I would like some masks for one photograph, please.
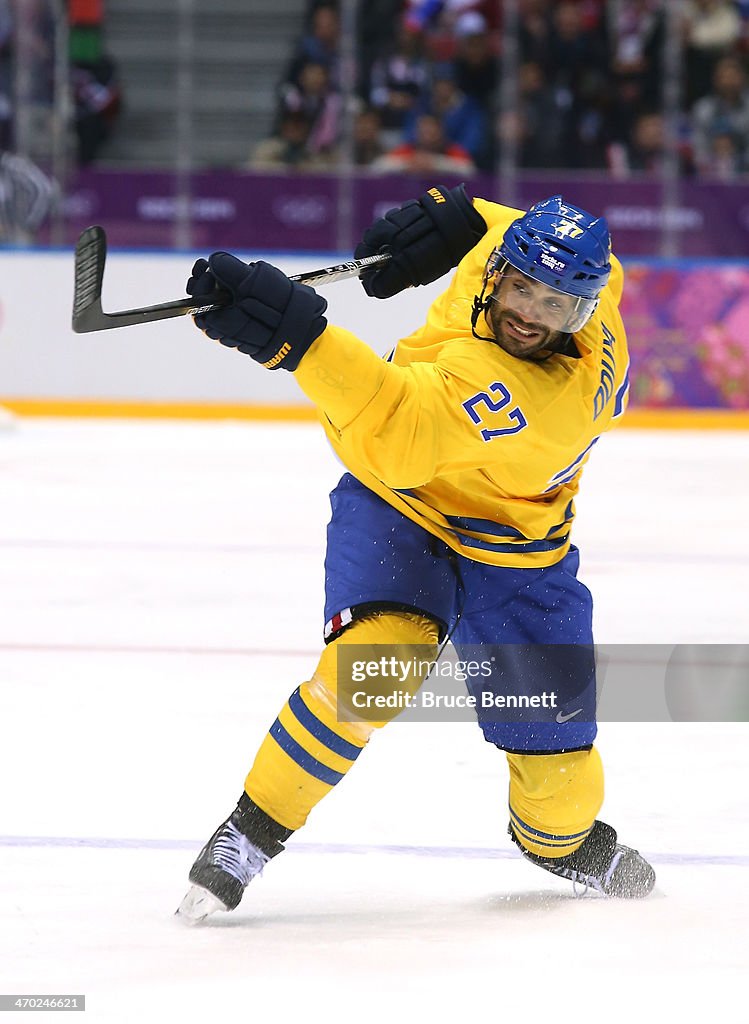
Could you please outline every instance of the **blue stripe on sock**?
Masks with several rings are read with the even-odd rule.
[[[553,843],[537,839],[532,839],[523,835],[521,830],[518,837],[521,843],[525,848],[528,843],[533,843],[537,846],[544,847],[550,850],[558,851],[564,856],[566,848],[575,845],[571,842],[559,844],[560,843]]]
[[[309,774],[329,785],[336,785],[345,775],[329,768],[311,755],[298,743],[294,740],[277,718],[268,732],[287,755]]]
[[[562,835],[546,833],[533,828],[525,823],[510,806],[510,811],[511,817],[524,831],[537,838],[540,844],[542,840],[556,840],[562,842],[571,843],[584,837],[590,833],[592,827],[575,834],[567,835]]]
[[[339,736],[316,717],[306,704],[301,696],[299,688],[297,688],[289,699],[289,706],[293,714],[304,728],[313,736],[333,752],[353,762],[359,755],[362,749]]]

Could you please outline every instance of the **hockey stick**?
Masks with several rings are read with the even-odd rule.
[[[183,315],[194,315],[221,308],[231,301],[227,292],[218,290],[204,297],[198,303],[191,297],[139,308],[109,313],[103,311],[101,298],[107,250],[106,234],[101,226],[93,226],[86,229],[78,239],[75,252],[72,328],[77,333],[86,333],[152,322]],[[390,260],[390,255],[385,253],[350,261],[307,273],[291,276],[289,280],[314,287],[358,276],[365,270],[383,265]]]

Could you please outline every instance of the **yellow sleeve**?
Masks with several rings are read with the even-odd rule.
[[[385,362],[362,341],[345,329],[331,325],[317,338],[294,374],[302,389],[325,415],[336,434],[342,449],[365,466],[390,488],[414,488],[430,480],[446,465],[457,466],[475,459],[478,465],[483,454],[480,442],[467,416],[463,424],[461,403],[465,396],[465,383],[443,366],[433,363],[413,363],[405,367]]]
[[[623,290],[624,278],[623,268],[619,260],[612,254],[611,259],[611,273],[607,287],[610,291],[618,307],[620,303]]]
[[[341,430],[350,424],[381,389],[388,369],[393,364],[388,364],[353,333],[330,323],[302,359],[294,375],[303,391],[326,415],[336,429]]]
[[[475,196],[473,203],[474,207],[486,222],[488,229],[501,225],[505,228],[516,219],[523,216],[526,211],[507,207]]]

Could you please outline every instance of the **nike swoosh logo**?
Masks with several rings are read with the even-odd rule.
[[[569,714],[563,714],[561,711],[557,713],[556,718],[556,723],[562,724],[582,713],[583,709],[580,708]]]

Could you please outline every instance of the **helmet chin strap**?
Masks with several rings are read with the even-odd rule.
[[[480,296],[474,296],[471,315],[471,320],[472,334],[476,339],[488,341],[496,343],[496,336],[487,337],[480,335],[477,331],[477,326],[479,318],[483,313],[485,315],[489,308],[492,298],[491,296],[485,299],[486,283],[484,283]]]

